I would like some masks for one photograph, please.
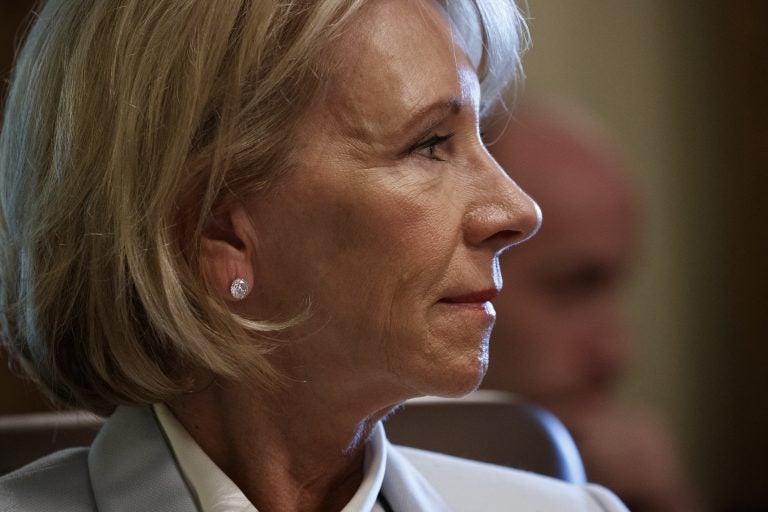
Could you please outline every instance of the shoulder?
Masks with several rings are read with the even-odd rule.
[[[95,510],[88,470],[88,448],[73,448],[56,452],[31,463],[8,474],[0,477],[0,512],[19,512],[45,510],[55,510],[63,512],[75,512]]]
[[[607,511],[626,512],[624,505],[609,491],[597,485],[577,485],[536,474],[504,467],[406,447],[392,446],[394,456],[403,456],[453,510],[493,511],[514,509],[519,511],[536,510],[566,510],[576,512]]]

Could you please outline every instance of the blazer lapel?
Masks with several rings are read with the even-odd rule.
[[[115,512],[129,510],[144,510],[156,512],[186,512],[199,510],[175,462],[174,458],[154,415],[149,407],[119,407],[100,431],[91,447],[88,458],[89,472],[97,508],[101,512]]]
[[[195,500],[177,466],[174,458],[154,415],[149,407],[119,407],[100,431],[90,449],[88,459],[89,472],[98,512],[118,512],[126,510],[150,510],[154,512],[186,512],[199,510]],[[448,506],[425,479],[399,451],[385,439],[386,468],[382,488],[382,492],[394,511],[425,510],[436,512],[449,510]]]
[[[386,467],[382,489],[382,493],[391,506],[393,511],[427,510],[433,512],[449,511],[449,508],[433,488],[407,459],[391,444],[385,440],[386,454]]]

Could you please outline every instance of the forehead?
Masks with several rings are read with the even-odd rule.
[[[476,103],[477,90],[476,75],[463,49],[455,39],[447,16],[435,2],[430,0],[376,0],[369,3],[358,13],[348,29],[335,45],[331,58],[333,67],[324,92],[323,104],[339,123],[342,129],[364,137],[368,132],[380,132],[400,129],[404,119],[439,99],[457,100],[463,103]]]

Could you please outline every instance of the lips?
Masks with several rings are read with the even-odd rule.
[[[456,304],[481,304],[490,301],[498,295],[499,290],[490,287],[489,289],[471,292],[463,294],[452,296],[441,299],[441,302],[444,302]]]

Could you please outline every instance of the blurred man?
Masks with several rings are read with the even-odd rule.
[[[532,106],[519,110],[512,119],[496,122],[484,135],[490,151],[515,181],[539,203],[544,216],[541,230],[532,240],[504,254],[501,260],[505,289],[495,302],[497,319],[491,344],[491,365],[482,387],[512,391],[548,408],[560,417],[577,440],[590,480],[606,485],[622,497],[631,510],[661,512],[695,510],[687,482],[669,435],[652,414],[626,407],[615,398],[616,385],[629,363],[630,347],[622,306],[622,292],[636,249],[638,234],[638,209],[627,177],[621,171],[622,163],[607,138],[587,117],[567,111]]]

